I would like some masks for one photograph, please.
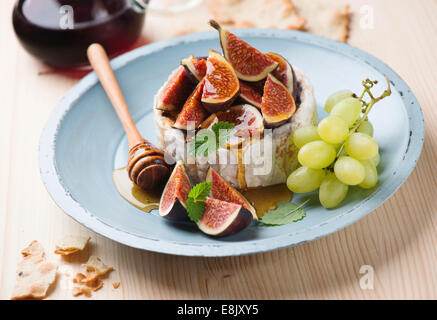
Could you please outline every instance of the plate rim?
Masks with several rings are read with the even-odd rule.
[[[235,33],[242,37],[252,37],[271,38],[303,42],[330,50],[368,64],[379,72],[388,76],[392,84],[401,93],[401,98],[407,110],[410,128],[410,139],[400,164],[404,170],[397,170],[391,180],[391,184],[377,190],[354,207],[322,223],[306,229],[305,233],[294,232],[266,240],[253,240],[237,242],[218,242],[214,244],[196,244],[149,238],[130,233],[108,224],[95,216],[74,199],[62,182],[61,178],[57,173],[55,154],[56,138],[60,127],[64,118],[81,95],[98,82],[96,74],[92,72],[83,78],[66,93],[51,113],[40,137],[38,155],[41,178],[49,194],[53,200],[62,211],[87,228],[105,237],[131,247],[149,251],[182,256],[213,257],[235,256],[261,253],[293,246],[318,239],[341,230],[363,218],[385,203],[403,184],[413,171],[420,157],[423,147],[425,131],[423,113],[417,99],[405,81],[392,69],[378,58],[362,50],[347,44],[326,38],[298,31],[267,29],[233,29]],[[116,70],[141,57],[149,55],[167,48],[204,40],[218,39],[216,32],[211,31],[186,35],[179,37],[154,43],[135,49],[112,60],[111,65]],[[368,201],[376,197],[380,198],[376,201]]]

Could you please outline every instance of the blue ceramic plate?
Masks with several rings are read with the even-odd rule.
[[[133,207],[120,197],[112,183],[112,170],[126,165],[128,145],[121,125],[94,73],[85,77],[62,99],[52,114],[42,134],[39,155],[41,175],[48,191],[59,207],[80,223],[92,230],[111,239],[136,248],[171,254],[191,256],[227,256],[257,253],[291,246],[316,239],[341,229],[360,219],[384,203],[401,185],[411,173],[420,156],[424,137],[424,125],[422,113],[417,100],[406,84],[393,70],[371,55],[345,44],[304,33],[288,31],[247,29],[235,32],[242,38],[264,52],[274,51],[286,57],[309,77],[314,87],[320,118],[326,117],[323,104],[329,94],[337,90],[347,88],[361,93],[361,81],[367,77],[381,81],[376,90],[385,90],[384,73],[390,78],[393,86],[393,95],[379,104],[372,110],[370,117],[375,127],[375,137],[381,146],[382,162],[379,168],[380,176],[380,186],[373,190],[352,189],[343,205],[335,210],[325,210],[319,203],[315,194],[307,209],[307,217],[300,222],[282,227],[264,227],[254,224],[239,234],[219,240],[203,235],[194,225],[170,223],[153,213],[147,214]],[[211,48],[220,50],[217,32],[190,35],[142,47],[115,59],[112,63],[134,119],[145,138],[156,142],[152,109],[154,95],[178,64],[181,59],[190,55],[206,56]],[[299,203],[308,196],[295,195],[294,202]]]

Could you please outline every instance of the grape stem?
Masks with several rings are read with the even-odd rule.
[[[362,81],[362,86],[363,84],[364,89],[359,99],[363,105],[363,115],[354,125],[351,129],[346,139],[358,130],[362,123],[368,119],[368,115],[371,110],[376,103],[391,95],[392,93],[390,82],[387,76],[385,75],[386,82],[388,87],[380,96],[375,98],[370,90],[379,82],[377,81],[372,81],[369,79]],[[337,154],[336,159],[337,161],[345,147],[345,142],[343,142]],[[370,101],[368,103],[364,98],[366,94],[370,97]]]

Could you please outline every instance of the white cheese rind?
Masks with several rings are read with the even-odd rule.
[[[173,128],[174,121],[164,116],[162,111],[156,108],[160,94],[165,85],[160,90],[155,97],[155,120],[160,147],[166,152],[167,159],[176,161],[180,160],[184,161],[188,175],[194,184],[204,181],[210,166],[214,168],[223,178],[237,188],[244,187],[240,177],[244,176],[246,188],[256,188],[285,183],[289,174],[298,167],[297,150],[290,138],[293,132],[298,128],[317,124],[317,110],[312,86],[308,78],[298,69],[294,68],[298,80],[302,88],[301,95],[301,104],[290,121],[270,131],[266,129],[263,139],[254,139],[244,147],[243,154],[244,174],[239,176],[238,151],[221,148],[207,157],[195,157],[188,152],[188,139],[182,130]],[[273,143],[263,143],[269,140]]]

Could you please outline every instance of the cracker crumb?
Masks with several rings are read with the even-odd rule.
[[[112,285],[114,289],[118,289],[120,285],[120,282],[113,282]]]

